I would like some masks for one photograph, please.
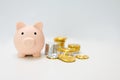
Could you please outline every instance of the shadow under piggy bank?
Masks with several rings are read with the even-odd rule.
[[[19,58],[19,59],[30,60],[39,60],[43,58],[44,56],[42,53],[40,57],[33,57],[33,55],[27,55],[23,58]]]

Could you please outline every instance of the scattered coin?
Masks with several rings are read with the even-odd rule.
[[[54,44],[51,45],[47,44],[46,43],[45,51],[45,55],[46,55],[48,59],[58,59],[64,62],[71,63],[76,61],[76,58],[81,60],[85,60],[90,58],[89,57],[88,55],[80,54],[79,54],[81,46],[78,44],[72,44],[74,43],[70,44],[72,43],[68,44],[68,47],[65,47],[65,43],[67,38],[65,37],[59,37],[61,36],[54,38]]]
[[[84,60],[89,59],[89,56],[85,55],[78,54],[77,56],[76,54],[76,58]]]
[[[64,54],[60,54],[59,57],[59,59],[65,62],[72,63],[70,62],[75,62],[76,60],[77,59],[73,56],[67,56]]]

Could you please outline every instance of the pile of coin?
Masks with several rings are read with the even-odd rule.
[[[48,59],[58,59],[65,62],[72,63],[70,62],[75,62],[77,57],[77,59],[85,60],[89,58],[87,55],[84,55],[79,53],[80,51],[80,45],[78,44],[68,44],[68,46],[66,49],[65,44],[67,38],[65,37],[57,37],[55,38],[54,39],[54,43],[52,44],[46,43],[45,50],[45,55],[46,55]]]

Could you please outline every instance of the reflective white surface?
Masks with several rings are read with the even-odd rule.
[[[0,58],[1,67],[0,70],[0,79],[3,80],[10,80],[8,79],[17,80],[27,80],[25,79],[34,80],[41,80],[39,79],[46,80],[68,80],[74,80],[72,79],[78,80],[82,79],[83,80],[89,80],[87,79],[93,80],[97,80],[95,79],[102,80],[108,80],[106,79],[113,80],[119,80],[120,78],[119,73],[120,75],[120,68],[119,70],[120,65],[119,60],[120,62],[120,57],[119,59],[120,53],[119,47],[120,49],[120,43],[116,42],[103,41],[85,40],[68,40],[67,44],[68,43],[72,41],[73,42],[80,43],[82,48],[81,49],[81,53],[89,55],[90,59],[86,60],[78,60],[77,58],[76,62],[72,63],[65,63],[59,60],[51,60],[47,59],[43,54],[41,58],[34,59],[36,58],[18,58],[13,44],[7,44],[5,45],[1,48],[2,50]]]

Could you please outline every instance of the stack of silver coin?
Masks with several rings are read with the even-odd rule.
[[[58,57],[57,48],[58,50],[58,45],[54,43],[49,44],[51,43],[46,43],[45,50],[45,55],[47,55],[47,58],[52,59],[57,59]]]

